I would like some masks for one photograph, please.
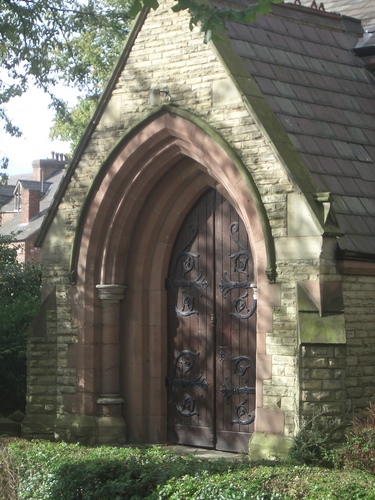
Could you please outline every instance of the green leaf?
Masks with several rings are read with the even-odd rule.
[[[177,0],[175,5],[172,7],[172,11],[175,12],[179,12],[191,8],[192,4],[192,2],[188,0]]]
[[[151,8],[155,10],[159,7],[159,3],[158,0],[143,0],[143,3],[145,7],[147,7]]]
[[[132,5],[132,6],[129,11],[129,17],[133,18],[134,17],[142,10],[142,4],[140,0],[134,0],[134,2]]]

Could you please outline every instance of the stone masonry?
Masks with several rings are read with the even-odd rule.
[[[329,411],[341,416],[346,410],[365,406],[374,392],[374,325],[375,277],[343,275],[338,271],[334,253],[334,237],[324,235],[303,196],[287,174],[283,162],[257,117],[228,76],[227,66],[213,45],[204,45],[200,33],[188,31],[188,17],[183,13],[171,13],[170,2],[163,2],[158,10],[149,13],[128,52],[125,66],[118,79],[99,123],[94,123],[94,131],[81,153],[75,170],[59,204],[57,213],[43,242],[43,302],[39,318],[30,332],[28,351],[28,393],[27,416],[23,426],[23,435],[97,442],[97,433],[93,420],[73,409],[76,395],[89,387],[96,391],[95,378],[100,370],[100,361],[95,353],[87,362],[94,380],[88,380],[73,359],[72,346],[83,344],[83,318],[78,318],[80,287],[70,283],[71,251],[79,224],[81,209],[91,185],[116,145],[155,110],[150,104],[150,89],[169,88],[170,100],[161,95],[162,104],[177,112],[181,108],[198,118],[217,133],[236,153],[256,186],[267,217],[275,248],[275,279],[259,287],[257,358],[258,379],[256,431],[252,439],[252,454],[260,457],[283,453],[303,421],[314,413]],[[93,346],[100,342],[95,332],[101,322],[98,311],[82,311],[82,317],[92,313]],[[263,300],[273,309],[270,317],[262,316]],[[152,441],[152,436],[144,432],[142,440]],[[132,442],[131,434],[126,441]]]

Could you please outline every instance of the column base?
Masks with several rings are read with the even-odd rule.
[[[106,444],[107,445],[122,445],[126,443],[126,425],[123,416],[103,416],[99,417],[79,415],[66,415],[57,419],[55,426],[54,436],[57,441],[76,442],[85,445],[90,446]]]
[[[251,460],[276,459],[283,459],[287,458],[288,452],[293,442],[292,438],[281,435],[255,432],[252,436],[249,443],[249,457]]]
[[[104,416],[100,417],[97,417],[98,439],[97,443],[101,445],[124,445],[126,442],[126,425],[123,417],[115,416]]]

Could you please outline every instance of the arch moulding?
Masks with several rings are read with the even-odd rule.
[[[265,336],[272,326],[272,312],[269,280],[274,276],[275,264],[273,242],[269,225],[258,191],[249,174],[234,151],[219,135],[200,120],[186,112],[168,108],[163,108],[139,124],[121,140],[103,165],[90,190],[82,210],[71,258],[71,270],[78,299],[76,313],[81,319],[79,344],[87,355],[80,356],[77,368],[81,374],[78,394],[66,401],[66,411],[93,416],[98,422],[100,443],[100,419],[115,417],[117,431],[125,433],[127,442],[160,442],[166,439],[166,393],[164,385],[166,370],[166,296],[165,284],[172,248],[179,229],[189,210],[207,189],[215,188],[235,207],[245,224],[252,250],[258,289],[257,362],[259,369],[257,384],[257,411],[262,412],[262,380],[271,376],[271,359],[265,352]],[[108,307],[106,286],[111,290],[111,303]],[[121,412],[125,423],[122,431],[118,420]],[[262,423],[261,432],[274,432]],[[113,303],[113,289],[119,298],[118,303]],[[98,360],[99,370],[93,361]],[[115,313],[110,318],[109,309]]]

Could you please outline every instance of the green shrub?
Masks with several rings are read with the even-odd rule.
[[[107,447],[89,448],[61,443],[20,441],[10,446],[19,477],[18,499],[23,500],[30,499],[47,500],[62,499],[66,500],[85,499],[93,500],[150,498],[159,484],[165,484],[169,479],[187,474],[194,474],[198,471],[207,471],[208,474],[223,473],[234,467],[241,468],[247,465],[240,462],[234,464],[225,460],[200,460],[191,456],[185,457],[172,453],[166,449],[156,447],[146,448],[117,448]]]
[[[16,438],[4,438],[4,437],[0,439],[0,500],[17,500],[17,494],[19,478],[18,479],[17,467],[15,467],[9,447],[9,443],[16,440]]]
[[[142,499],[157,500],[169,499],[180,500],[230,499],[279,500],[375,500],[375,477],[363,471],[342,469],[336,470],[300,465],[296,466],[277,463],[252,463],[246,459],[233,461],[200,459],[193,456],[181,456],[161,447],[129,448],[97,447],[93,448],[57,443],[18,440],[6,445],[6,453],[0,453],[0,500],[138,500]],[[7,474],[10,488],[4,488]],[[9,491],[14,496],[4,496],[4,491]]]
[[[342,465],[349,467],[361,469],[375,475],[375,405],[370,405],[368,409],[361,415],[355,416],[352,421],[352,424],[345,443],[340,451],[339,458]]]
[[[294,439],[293,443],[289,451],[289,457],[294,461],[301,464],[314,465],[326,467],[333,467],[335,463],[335,459],[336,455],[335,451],[342,442],[344,435],[345,424],[334,415],[327,413],[322,413],[311,418],[303,427]]]
[[[254,478],[250,470],[225,473],[224,475],[218,474],[211,475],[206,471],[193,475],[185,475],[180,478],[174,478],[170,480],[162,487],[158,489],[158,499],[165,499],[175,500],[184,499],[207,500],[213,499],[218,500],[224,500],[228,499],[235,500],[247,499],[262,500],[280,500],[288,498],[281,493],[274,493],[268,492],[264,489],[263,485],[265,478],[260,477]]]
[[[17,246],[10,246],[13,237],[0,236],[0,416],[7,416],[17,410],[24,411],[26,400],[26,344],[25,333],[28,326],[36,314],[40,301],[41,279],[41,269],[40,264],[30,261],[25,264],[17,262]]]

